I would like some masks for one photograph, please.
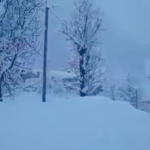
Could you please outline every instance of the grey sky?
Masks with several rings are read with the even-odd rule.
[[[108,63],[113,65],[113,67],[117,70],[116,74],[129,71],[139,79],[145,76],[144,72],[145,68],[144,69],[145,60],[149,59],[150,55],[150,1],[148,0],[92,0],[96,7],[100,7],[104,15],[104,21],[106,30],[105,33],[105,42],[103,48],[104,55]],[[65,67],[69,58],[69,51],[65,40],[62,34],[58,32],[60,26],[60,22],[50,13],[49,20],[49,54],[48,56],[51,63],[51,68],[54,69]],[[53,5],[58,6],[55,12],[57,15],[63,19],[69,19],[70,15],[73,10],[73,0],[50,0],[48,5]]]

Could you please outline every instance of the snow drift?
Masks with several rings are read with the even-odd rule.
[[[128,104],[124,102],[115,102],[103,97],[89,97],[83,98],[75,97],[64,99],[63,98],[59,99],[54,97],[48,96],[48,103],[41,103],[40,96],[34,93],[20,95],[20,96],[14,100],[8,100],[6,99],[4,103],[0,103],[0,150],[101,150],[149,150],[150,146],[150,114],[137,110]]]

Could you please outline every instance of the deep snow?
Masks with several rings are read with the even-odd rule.
[[[63,98],[57,98],[53,96],[48,96],[48,102],[42,104],[40,100],[41,96],[34,93],[27,93],[25,94],[21,94],[18,98],[10,100],[6,99],[4,103],[0,103],[0,150],[150,150],[150,114],[137,110],[128,104],[124,102],[115,102],[103,97],[95,97],[81,98],[77,97]]]

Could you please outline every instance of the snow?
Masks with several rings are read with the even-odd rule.
[[[121,102],[113,101],[104,97],[88,97],[84,98],[74,97],[65,98],[61,97],[60,99],[50,95],[47,96],[48,102],[46,103],[41,103],[41,95],[37,95],[36,93],[25,93],[21,94],[13,100],[7,99],[2,103],[0,103],[0,150],[101,150],[149,150],[150,144],[149,140],[150,138],[150,114],[140,111],[135,109],[127,103]]]
[[[72,73],[66,72],[68,71],[56,70],[52,70],[49,72],[49,76],[55,77],[58,78],[72,78],[76,76]]]
[[[48,68],[47,71],[47,78],[58,78],[62,79],[67,78],[72,78],[76,76],[72,73],[70,72],[66,72],[68,71],[62,69],[60,70],[52,70]],[[35,73],[40,72],[41,76],[40,76],[42,79],[43,72],[42,74],[43,70],[39,69],[37,69],[33,68],[33,72]]]
[[[71,94],[77,94],[77,91],[74,86],[73,88],[73,84],[72,82],[70,83],[69,81],[65,81],[65,80],[74,79],[76,77],[73,73],[62,70],[49,70],[51,69],[47,70],[47,91],[51,93],[52,94],[56,94],[57,92],[57,96],[69,94],[73,95]],[[32,72],[36,74],[38,73],[36,72],[40,72],[40,76],[39,78],[35,78],[27,79],[24,85],[23,84],[24,88],[34,87],[32,88],[35,89],[40,93],[42,93],[42,81],[43,75],[42,70],[38,69],[33,69]]]

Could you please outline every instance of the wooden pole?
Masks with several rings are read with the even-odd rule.
[[[45,14],[45,26],[44,41],[44,53],[43,57],[44,55],[43,62],[43,89],[42,98],[42,102],[46,102],[46,85],[47,71],[47,49],[48,35],[48,17],[49,9],[50,8],[46,7]]]

